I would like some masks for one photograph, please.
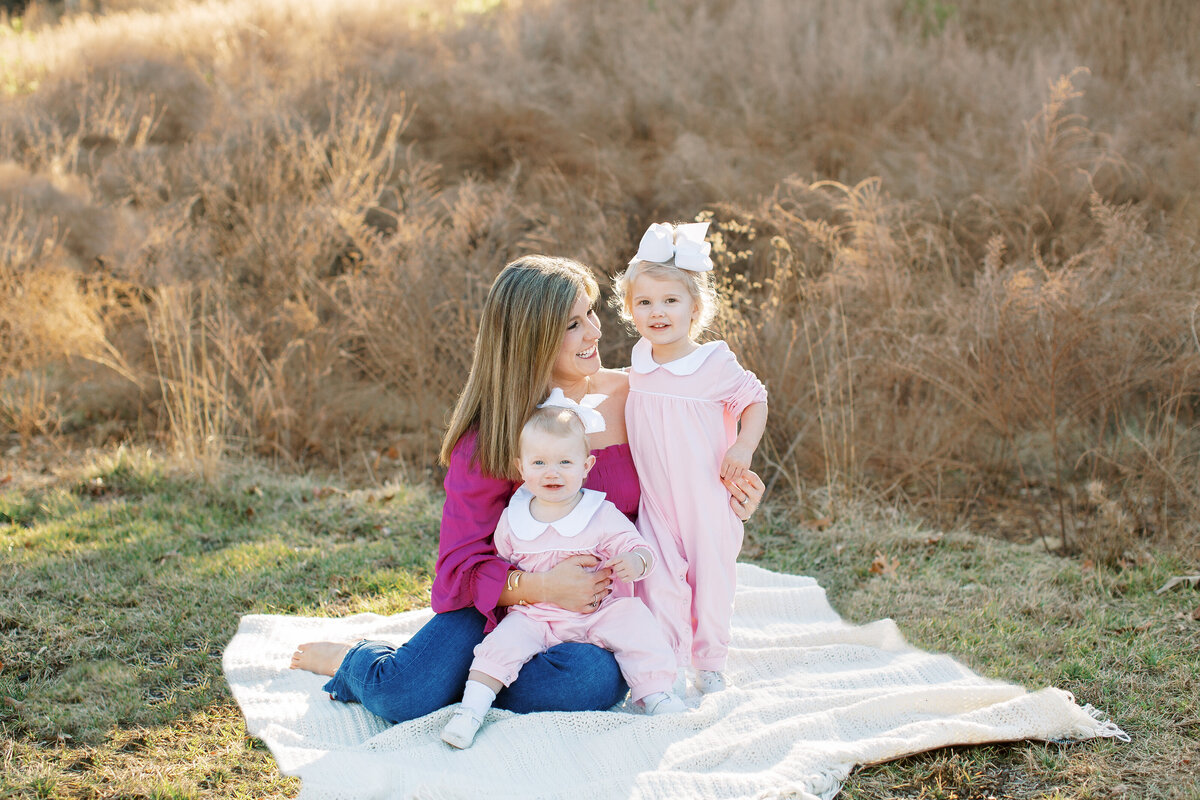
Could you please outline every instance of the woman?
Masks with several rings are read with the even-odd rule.
[[[600,294],[589,268],[568,259],[529,255],[506,266],[492,285],[482,311],[470,375],[454,411],[442,446],[441,461],[447,466],[446,489],[432,602],[436,615],[402,647],[366,641],[353,644],[319,642],[300,645],[290,666],[333,677],[324,688],[336,699],[360,704],[393,723],[416,718],[459,700],[475,647],[497,622],[498,609],[520,603],[547,602],[587,614],[610,592],[611,574],[591,556],[576,556],[545,572],[522,573],[497,556],[492,540],[493,529],[517,485],[515,461],[519,431],[531,411],[556,387],[578,402],[586,393],[607,395],[598,407],[607,429],[590,437],[596,461],[585,486],[604,493],[628,517],[636,516],[640,494],[626,435],[624,413],[629,381],[625,373],[602,368],[596,345],[602,333],[593,308]],[[627,691],[612,653],[590,644],[568,643],[553,647],[525,664],[518,679],[498,695],[495,706],[518,712],[604,710],[619,702]],[[754,473],[729,489],[734,512],[747,519],[762,497],[763,485]]]

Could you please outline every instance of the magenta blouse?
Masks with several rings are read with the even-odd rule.
[[[501,514],[520,482],[485,475],[472,460],[476,437],[474,432],[467,432],[453,448],[444,484],[446,494],[440,530],[439,551],[432,591],[432,609],[439,613],[474,605],[487,619],[486,631],[498,623],[497,606],[511,565],[497,555],[493,540],[493,533]],[[585,483],[586,488],[604,492],[608,500],[632,520],[636,517],[640,496],[638,478],[628,444],[617,444],[591,452],[597,459]]]

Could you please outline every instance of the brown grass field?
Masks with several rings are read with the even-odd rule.
[[[649,220],[711,218],[727,309],[716,326],[772,388],[772,419],[760,466],[775,490],[819,485],[841,497],[868,493],[946,518],[1004,518],[992,526],[1111,563],[1144,538],[1193,542],[1200,503],[1197,429],[1200,183],[1200,7],[1189,0],[1096,3],[960,0],[488,2],[266,0],[173,2],[76,3],[74,13],[36,2],[0,38],[0,381],[0,423],[20,446],[41,434],[87,443],[157,440],[209,466],[228,456],[257,455],[294,469],[390,464],[417,476],[430,466],[446,412],[464,378],[480,296],[503,263],[529,250],[571,255],[610,275],[622,265]],[[610,315],[604,357],[622,363],[631,340]]]
[[[435,453],[447,412],[466,376],[479,306],[493,276],[508,260],[532,251],[574,256],[606,278],[622,268],[649,221],[708,219],[725,305],[714,329],[769,386],[772,418],[756,464],[788,519],[836,525],[866,502],[949,528],[961,525],[1074,558],[1085,569],[1138,569],[1152,550],[1195,572],[1200,543],[1200,3],[1189,0],[220,0],[33,0],[21,17],[0,12],[0,481],[127,444],[167,453],[211,477],[255,463],[286,473],[332,475],[354,487],[436,479]],[[605,308],[604,361],[622,365],[633,340]]]

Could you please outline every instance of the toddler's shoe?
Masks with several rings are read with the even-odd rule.
[[[726,682],[721,672],[712,670],[697,670],[694,679],[694,685],[697,690],[703,694],[708,694],[723,691],[726,687]]]
[[[675,694],[664,692],[657,692],[643,699],[643,706],[647,715],[659,715],[671,713],[678,713],[687,711],[687,705]]]
[[[441,738],[444,742],[458,749],[465,749],[471,746],[474,738],[482,723],[483,718],[467,707],[460,706],[443,729]]]

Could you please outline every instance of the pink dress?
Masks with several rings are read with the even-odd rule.
[[[742,368],[724,342],[708,342],[683,358],[661,365],[653,361],[651,344],[642,338],[632,350],[626,418],[629,439],[642,490],[637,526],[661,559],[658,567],[636,590],[663,625],[680,666],[692,665],[702,670],[723,670],[727,659],[735,584],[735,563],[744,537],[743,525],[729,506],[729,494],[719,478],[720,463],[736,437],[737,421],[748,405],[767,401],[766,389],[753,373]]]
[[[472,667],[508,685],[516,679],[523,664],[538,653],[563,642],[588,642],[612,651],[636,701],[659,691],[669,691],[675,676],[675,658],[657,621],[628,585],[614,577],[613,591],[593,614],[581,614],[546,603],[509,607],[507,614],[475,649]],[[493,537],[498,556],[526,572],[545,572],[567,557],[589,553],[605,560],[647,544],[631,522],[600,492],[583,489],[583,498],[567,516],[551,523],[539,522],[530,513],[531,492],[521,487],[513,496],[498,523]]]

